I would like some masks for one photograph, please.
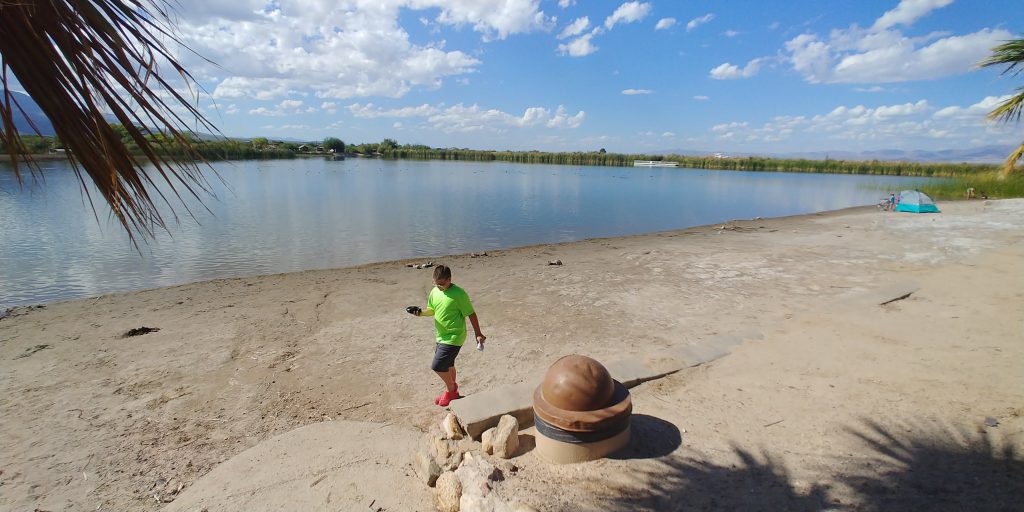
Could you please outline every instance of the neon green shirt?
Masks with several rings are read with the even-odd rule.
[[[428,296],[427,306],[433,311],[437,343],[455,346],[463,346],[467,334],[466,323],[466,318],[475,312],[467,292],[453,283],[448,289],[443,291],[435,286]]]

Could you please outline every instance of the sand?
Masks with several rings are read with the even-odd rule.
[[[527,452],[514,459],[518,471],[501,490],[542,510],[792,509],[1013,509],[1024,486],[1024,200],[948,202],[940,215],[896,214],[863,208],[792,218],[751,220],[664,233],[531,247],[430,259],[453,266],[455,282],[470,292],[489,340],[486,351],[465,350],[459,361],[460,389],[466,394],[504,384],[538,380],[557,357],[574,352],[605,360],[731,333],[760,332],[762,339],[741,345],[725,358],[634,388],[634,444],[614,459],[553,468]],[[273,437],[313,423],[346,419],[424,431],[445,413],[430,402],[442,387],[428,367],[432,351],[431,323],[405,314],[405,306],[425,302],[431,271],[408,268],[406,260],[353,268],[215,281],[17,309],[0,323],[0,510],[156,510],[231,457]],[[905,299],[881,306],[858,300],[864,293],[900,280],[915,280],[921,289]],[[411,467],[380,489],[399,489],[413,482]],[[127,338],[122,334],[143,325],[160,331]],[[358,455],[358,438],[337,441]]]

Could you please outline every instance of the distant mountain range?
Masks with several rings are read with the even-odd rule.
[[[10,91],[15,102],[17,102],[21,109],[20,110],[12,104],[14,122],[15,126],[19,133],[26,134],[36,134],[29,121],[30,118],[35,124],[41,135],[50,136],[56,135],[54,129],[47,117],[32,98],[25,94],[14,91]],[[0,89],[0,96],[4,92]],[[21,110],[25,111],[23,116]]]
[[[898,161],[933,162],[995,163],[1004,161],[1014,148],[1010,146],[989,145],[980,147],[957,149],[933,150],[908,150],[886,149],[857,152],[843,151],[794,153],[788,158],[800,158],[820,160],[825,158],[847,160],[875,160]]]
[[[835,160],[870,161],[870,160],[893,161],[971,163],[1002,163],[1015,147],[1009,146],[990,145],[972,148],[935,150],[911,150],[887,149],[856,151],[835,150],[831,151],[818,151],[783,153],[722,153],[732,157],[740,157],[757,156],[775,158],[822,160],[828,159]],[[665,150],[658,154],[711,155],[716,153],[704,151],[680,150]]]

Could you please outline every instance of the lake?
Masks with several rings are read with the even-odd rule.
[[[482,251],[526,245],[656,232],[740,219],[801,214],[875,203],[890,190],[911,188],[923,178],[785,173],[764,173],[662,168],[619,168],[475,162],[296,159],[292,160],[217,162],[212,165],[223,180],[210,179],[216,198],[189,202],[196,219],[177,204],[178,224],[165,207],[170,228],[135,249],[104,203],[98,203],[94,214],[67,162],[43,161],[45,181],[28,179],[20,188],[8,166],[0,162],[0,308],[166,286],[204,280],[349,266],[379,261]]]

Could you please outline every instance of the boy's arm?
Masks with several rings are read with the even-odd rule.
[[[477,314],[475,312],[468,316],[472,326],[475,333],[476,338],[479,343],[483,343],[486,339],[486,336],[484,336],[479,325]]]
[[[428,307],[423,309],[422,309],[418,315],[416,316],[434,316],[434,312],[435,311]]]

